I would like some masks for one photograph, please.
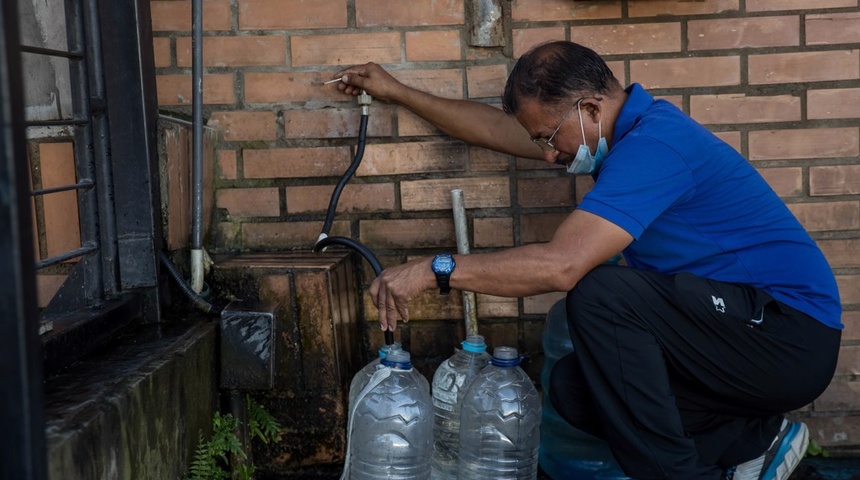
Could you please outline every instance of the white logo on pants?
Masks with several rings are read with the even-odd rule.
[[[725,313],[725,304],[723,299],[719,297],[716,297],[712,295],[711,297],[716,310],[720,312],[721,313]]]

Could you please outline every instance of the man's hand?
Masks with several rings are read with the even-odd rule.
[[[337,83],[337,88],[346,94],[355,95],[359,95],[363,90],[375,98],[387,102],[396,102],[396,94],[406,87],[402,84],[377,64],[371,62],[364,65],[356,66],[339,71],[334,78],[342,77],[340,82]]]
[[[372,300],[378,311],[378,317],[381,329],[395,331],[398,316],[408,323],[409,318],[408,302],[422,291],[435,287],[436,283],[431,268],[431,258],[412,261],[398,266],[386,268],[379,277],[374,280],[369,291]]]

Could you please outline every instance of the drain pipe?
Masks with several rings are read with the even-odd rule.
[[[203,221],[203,134],[202,95],[203,91],[202,70],[202,0],[192,0],[192,55],[193,59],[192,82],[192,110],[193,132],[192,155],[192,234],[190,271],[191,269],[191,288],[198,293],[202,292],[204,281]]]
[[[469,255],[468,228],[465,214],[464,197],[462,189],[453,189],[451,194],[455,231],[458,253],[462,255]],[[476,303],[476,296],[474,292],[463,290],[462,295],[466,334],[469,335],[478,335]]]

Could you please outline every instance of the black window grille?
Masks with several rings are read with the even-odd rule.
[[[0,189],[0,245],[0,296],[0,336],[5,340],[0,355],[0,388],[4,474],[17,479],[45,479],[43,380],[104,343],[128,324],[160,321],[158,254],[162,243],[157,160],[157,109],[149,0],[114,1],[84,0],[0,0],[0,114],[2,118]],[[74,197],[77,225],[74,244],[60,251],[46,248],[44,213],[49,198]],[[37,145],[54,141],[72,145],[74,180],[61,184],[44,183]],[[38,64],[49,65],[66,81],[56,83],[56,110],[26,108],[29,89],[41,79],[32,69]],[[37,16],[33,6],[56,8],[42,14],[56,20],[61,41],[58,45],[23,41],[27,21]],[[55,273],[66,275],[61,287],[40,312],[37,302],[36,274]]]

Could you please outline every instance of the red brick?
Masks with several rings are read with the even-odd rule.
[[[280,104],[296,102],[301,102],[305,105],[322,102],[355,102],[353,98],[344,94],[337,90],[336,85],[321,85],[325,81],[330,80],[334,75],[335,71],[315,71],[313,72],[245,72],[244,77],[244,98],[247,103],[258,104]]]
[[[452,209],[451,194],[452,189],[463,189],[465,209],[507,207],[511,206],[509,177],[475,177],[473,178],[441,179],[406,181],[400,182],[401,208],[405,211],[434,210],[448,210]]]
[[[609,68],[612,72],[616,79],[624,85],[629,84],[625,75],[625,61],[607,61],[606,63]]]
[[[203,65],[208,67],[276,66],[286,64],[286,41],[284,36],[280,35],[267,36],[208,37],[203,37]],[[177,58],[177,64],[181,67],[191,67],[192,63],[191,37],[186,37],[176,38]]]
[[[808,10],[847,7],[857,7],[857,0],[781,0],[777,1],[771,0],[746,0],[746,8],[747,12],[769,11],[796,10]]]
[[[159,75],[157,77],[158,105],[192,105],[192,75]],[[217,104],[234,104],[236,100],[234,91],[233,74],[212,74],[204,75],[202,80],[203,88],[203,103],[212,105]]]
[[[376,32],[374,33],[361,33],[318,35],[297,35],[291,37],[291,48],[290,53],[293,67],[304,66],[321,65],[344,66],[374,62],[382,64],[399,63],[401,59],[401,34],[397,32]]]
[[[539,44],[551,41],[562,40],[566,40],[566,28],[561,26],[554,26],[552,27],[524,28],[514,28],[512,32],[514,58],[519,58],[530,49]]]
[[[394,144],[375,144],[367,146],[363,160],[357,171],[355,176],[387,175],[434,172],[457,171],[463,171],[466,163],[466,146],[458,142],[413,142]]]
[[[713,132],[715,136],[716,136],[734,148],[736,151],[741,152],[741,136],[740,132],[734,131],[724,131],[720,132]]]
[[[280,204],[278,188],[221,188],[216,193],[216,207],[226,209],[231,217],[271,217],[280,215]]]
[[[809,428],[810,440],[815,440],[820,446],[828,448],[847,447],[855,448],[860,441],[860,422],[852,421],[844,416],[814,416],[802,418]]]
[[[405,323],[419,322],[430,320],[439,320],[462,319],[463,315],[461,296],[457,290],[449,296],[442,296],[435,290],[428,290],[420,293],[409,302],[410,321]],[[365,315],[375,325],[378,317],[378,310],[373,304],[370,297],[367,293],[364,297]],[[435,332],[439,327],[435,325],[427,328],[432,328]],[[425,348],[419,340],[419,348]],[[375,332],[379,332],[378,327]]]
[[[69,275],[57,275],[38,272],[36,275],[37,299],[39,309],[40,308],[44,308],[48,305]]]
[[[679,22],[666,22],[664,23],[653,23],[610,25],[579,25],[571,27],[570,32],[571,41],[587,46],[602,55],[612,55],[669,52],[679,52],[681,48],[681,26]]]
[[[798,203],[788,204],[789,208],[802,224],[806,230],[811,232],[820,231],[848,231],[860,228],[860,202],[853,201],[835,201],[823,203]]]
[[[450,217],[444,218],[403,219],[385,220],[361,220],[359,228],[360,232],[360,241],[370,248],[434,248],[451,247],[456,245],[453,221]]]
[[[763,168],[758,170],[762,176],[776,193],[782,198],[803,196],[803,172],[801,167],[774,167],[772,168]]]
[[[239,28],[243,30],[276,30],[299,29],[332,28],[347,28],[347,0],[239,0],[238,8]]]
[[[561,177],[533,178],[522,178],[517,181],[517,194],[518,204],[522,207],[543,207],[572,206],[574,202],[573,188],[574,178],[570,176],[563,176]]]
[[[513,238],[513,220],[509,217],[504,217],[500,218],[473,218],[473,227],[474,247],[478,248],[491,247],[510,247],[514,245]]]
[[[520,231],[521,243],[525,244],[543,242],[549,242],[560,224],[568,217],[569,213],[540,213],[542,214],[522,215],[520,223]]]
[[[275,116],[274,112],[231,111],[227,112],[214,112],[209,120],[208,125],[221,131],[223,135],[223,140],[230,141],[275,140],[277,137]]]
[[[490,97],[499,98],[503,94],[508,72],[506,66],[501,65],[491,65],[467,67],[466,72],[467,76],[468,94],[469,98],[477,98]]]
[[[220,150],[217,152],[218,172],[218,177],[222,179],[235,180],[237,177],[237,152],[233,150]]]
[[[476,300],[478,311],[478,317],[482,319],[490,317],[514,317],[518,316],[518,301],[516,298],[500,297],[482,294],[476,294]]]
[[[405,33],[405,43],[406,61],[411,62],[460,60],[462,57],[462,43],[460,31],[456,30],[432,30],[430,31],[414,31]]]
[[[46,256],[53,256],[61,254],[80,247],[81,243],[77,202],[77,194],[74,190],[42,195],[45,230]],[[59,143],[40,143],[38,147],[39,151],[39,162],[41,177],[41,188],[49,188],[76,184],[73,144],[65,142]]]
[[[362,212],[385,212],[394,210],[395,200],[394,183],[375,183],[373,184],[348,184],[344,187],[338,200],[336,214]],[[316,213],[327,211],[335,185],[316,185],[312,186],[290,186],[286,188],[286,202],[288,214]]]
[[[844,275],[836,275],[836,278],[840,294],[840,297],[843,304],[860,304],[860,275],[854,274],[846,274]],[[860,363],[856,363],[857,367],[860,368]]]
[[[806,23],[806,45],[822,45],[853,44],[860,43],[860,13],[854,12],[849,13],[834,13],[814,15],[808,15],[805,17]]]
[[[581,203],[584,196],[592,189],[594,185],[594,179],[590,176],[576,176],[575,181],[576,198],[577,204]]]
[[[740,59],[736,56],[724,57],[696,57],[671,59],[637,60],[630,61],[630,71],[631,81],[640,83],[646,88],[665,88],[740,85]]]
[[[534,314],[545,315],[554,304],[566,296],[566,292],[552,292],[550,293],[523,298],[523,314]]]
[[[464,98],[463,87],[463,71],[459,69],[430,69],[426,70],[401,70],[391,72],[393,76],[403,83],[419,90],[443,97],[459,99]]]
[[[296,178],[319,177],[339,177],[346,171],[353,159],[349,147],[318,147],[316,148],[283,148],[261,149],[245,149],[243,153],[243,170],[244,178]]]
[[[479,147],[469,147],[469,165],[468,170],[474,172],[496,172],[507,171],[510,167],[512,156],[491,150]]]
[[[795,129],[756,131],[749,132],[749,158],[753,160],[774,159],[794,159],[852,157],[860,156],[860,141],[857,128],[822,128],[818,129]]]
[[[837,379],[832,382],[821,396],[814,401],[814,407],[816,412],[844,412],[860,410],[860,382]]]
[[[843,345],[840,350],[839,358],[837,364],[835,375],[849,375],[853,376],[860,375],[860,345]]]
[[[855,238],[851,239],[827,239],[817,240],[817,244],[825,255],[831,267],[835,269],[842,268],[853,268],[860,267],[860,255],[856,254],[860,251],[860,239]]]
[[[240,245],[243,249],[255,250],[280,249],[289,249],[298,248],[309,249],[314,246],[321,231],[323,225],[322,221],[311,222],[295,221],[287,222],[247,223],[240,224],[242,241]],[[351,236],[348,222],[335,220],[330,232],[331,236]]]
[[[440,130],[421,117],[407,109],[402,107],[397,107],[397,130],[400,137],[421,136],[435,136],[446,135]]]
[[[848,88],[844,89],[833,89],[807,90],[807,115],[809,119],[855,118],[860,118],[860,108],[856,108],[860,103],[860,88]]]
[[[843,50],[839,51],[803,52],[756,55],[749,56],[749,84],[770,84],[825,81],[855,79],[860,78],[860,55],[858,50]]]
[[[810,195],[814,196],[835,195],[855,195],[860,193],[860,165],[836,165],[832,166],[824,166],[810,167],[809,172]]]
[[[179,1],[173,0],[167,1],[158,0],[150,2],[153,31],[192,31],[192,2],[188,0]],[[207,0],[202,2],[203,31],[224,31],[232,28],[229,0]]]
[[[168,67],[172,66],[171,45],[171,39],[167,37],[153,37],[154,67],[159,68]]]
[[[701,20],[692,20],[688,22],[688,50],[696,50],[727,49],[758,47],[795,46],[800,44],[800,22],[798,16],[780,16],[778,17],[728,18]]]
[[[843,311],[842,322],[844,326],[842,341],[851,340],[855,341],[860,339],[860,311]]]
[[[393,2],[389,0],[355,0],[355,8],[356,24],[359,28],[374,27],[445,25],[459,25],[464,23],[464,10],[462,1],[454,0],[413,0],[406,2]]]
[[[514,22],[529,21],[551,21],[555,22],[569,20],[580,20],[610,18],[621,18],[621,2],[585,2],[565,0],[519,0],[511,3],[511,16]]]
[[[758,96],[748,96],[744,94],[726,94],[722,95],[694,95],[690,97],[690,115],[702,124],[723,124],[797,121],[801,119],[801,102],[799,97],[788,95]]]
[[[666,0],[628,0],[628,16],[634,17],[673,16],[692,15],[713,14],[725,12],[739,11],[738,0],[706,0],[688,1]]]
[[[311,110],[303,109],[292,109],[284,112],[284,125],[287,138],[343,138],[352,137],[357,138],[359,134],[361,110],[357,108],[328,108]],[[389,136],[392,130],[390,114],[387,116],[388,106],[379,109],[371,107],[368,121],[367,132],[367,137],[384,136]]]

